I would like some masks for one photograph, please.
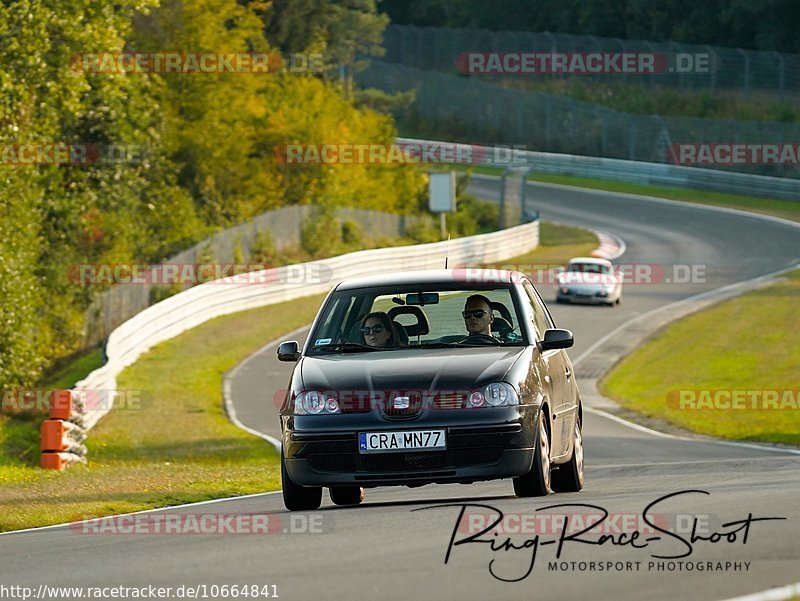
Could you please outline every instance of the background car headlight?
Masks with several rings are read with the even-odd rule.
[[[510,406],[519,404],[519,399],[514,387],[505,382],[498,382],[487,385],[483,390],[483,394],[486,403],[490,406]]]
[[[316,391],[308,391],[297,394],[294,401],[294,415],[306,415],[337,414],[342,412],[337,399],[334,395]]]
[[[570,293],[570,289],[567,287],[562,287],[561,286],[560,291],[562,294],[568,294]]]

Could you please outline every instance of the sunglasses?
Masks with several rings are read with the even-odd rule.
[[[473,316],[479,319],[484,317],[488,312],[484,310],[481,309],[477,310],[466,310],[462,311],[462,315],[464,319],[468,319],[469,317]]]
[[[378,324],[373,326],[365,326],[360,329],[361,333],[366,336],[370,334],[371,332],[376,334],[381,332],[385,329],[382,324]]]

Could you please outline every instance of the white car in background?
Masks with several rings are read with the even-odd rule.
[[[570,260],[566,268],[558,273],[556,277],[557,287],[556,302],[574,302],[594,304],[603,304],[612,306],[621,302],[623,275],[615,272],[613,264],[609,260],[589,257],[578,257]]]

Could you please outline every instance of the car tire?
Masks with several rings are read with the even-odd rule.
[[[336,505],[345,506],[351,506],[360,504],[365,499],[365,490],[363,487],[355,486],[342,486],[338,487],[331,487],[329,491],[332,502]]]
[[[572,456],[567,463],[559,466],[553,471],[551,485],[554,492],[578,492],[584,487],[584,455],[582,433],[582,425],[579,417],[575,422],[573,451]]]
[[[550,481],[551,477],[550,456],[550,442],[545,422],[544,409],[540,409],[538,418],[533,465],[527,474],[514,478],[513,483],[515,494],[520,497],[547,496],[551,491]]]
[[[292,481],[287,471],[283,454],[281,454],[281,467],[282,489],[284,504],[289,511],[298,511],[318,509],[321,505],[322,493],[322,487],[314,486],[301,486]]]

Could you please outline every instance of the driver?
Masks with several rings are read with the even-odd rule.
[[[494,320],[490,302],[488,298],[480,294],[476,294],[468,297],[465,304],[465,308],[462,312],[466,328],[470,336],[482,335],[491,336],[491,325]]]

